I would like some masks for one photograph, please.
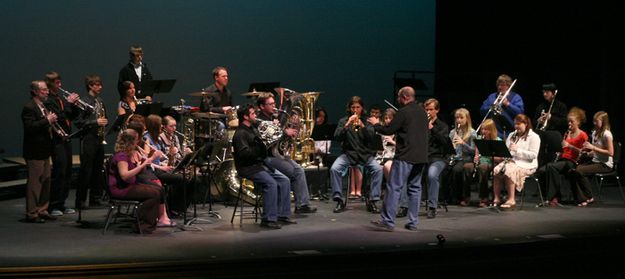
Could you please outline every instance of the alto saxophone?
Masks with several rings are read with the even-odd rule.
[[[102,103],[99,99],[96,99],[95,107],[96,119],[96,120],[102,118],[106,118],[106,114],[105,109]],[[101,144],[102,144],[106,145],[107,143],[105,139],[105,133],[106,127],[104,126],[99,126],[98,129],[98,136],[101,140]]]

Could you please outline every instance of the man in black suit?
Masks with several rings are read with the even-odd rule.
[[[26,221],[33,223],[43,223],[47,220],[54,220],[57,218],[50,215],[47,210],[49,205],[51,172],[50,156],[52,155],[52,134],[51,125],[57,122],[57,115],[46,108],[44,104],[48,97],[49,91],[44,81],[38,80],[31,82],[30,91],[32,99],[23,106],[21,117],[24,126],[23,147],[23,156],[26,162],[28,173],[26,196]]]
[[[135,86],[136,92],[136,97],[142,99],[146,99],[147,101],[151,101],[151,97],[144,94],[142,85],[145,82],[153,79],[152,75],[149,70],[147,66],[143,61],[143,52],[141,46],[135,45],[131,46],[129,51],[130,59],[129,63],[122,68],[119,73],[118,84],[118,91],[121,97],[123,98],[125,90],[123,84],[124,81],[132,81]]]

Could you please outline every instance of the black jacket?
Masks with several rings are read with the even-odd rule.
[[[429,130],[429,137],[428,158],[430,163],[437,160],[442,160],[447,159],[448,155],[452,153],[453,149],[451,145],[451,141],[449,137],[449,126],[444,122],[438,118],[434,121],[432,129]]]
[[[258,132],[255,128],[240,124],[235,133],[232,142],[234,151],[233,154],[235,166],[239,175],[243,177],[248,177],[253,174],[262,171],[267,170],[263,162],[266,157],[267,159],[267,149],[262,141]]]
[[[25,160],[44,160],[50,157],[52,153],[52,139],[50,129],[51,127],[48,121],[44,116],[34,100],[31,100],[24,105],[22,110],[21,117],[24,126],[23,143],[23,156]]]
[[[421,105],[414,101],[399,109],[389,126],[375,125],[375,131],[385,135],[389,135],[396,134],[396,150],[394,158],[414,164],[424,163],[428,163],[428,143],[429,135],[427,126],[428,122],[426,113]]]
[[[124,95],[124,91],[123,84],[124,81],[132,81],[135,86],[136,92],[136,98],[144,98],[145,96],[142,90],[142,83],[149,80],[153,79],[152,75],[149,70],[145,63],[142,64],[142,69],[141,76],[142,74],[141,82],[139,82],[139,79],[135,71],[134,66],[130,61],[120,70],[118,80],[118,91],[120,95],[120,99]]]

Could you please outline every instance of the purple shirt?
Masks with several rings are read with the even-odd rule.
[[[136,166],[131,160],[129,155],[124,152],[119,152],[115,154],[111,160],[109,174],[109,184],[108,186],[112,197],[121,198],[125,197],[132,186],[136,185],[136,177],[131,177],[128,181],[124,181],[121,177],[119,173],[118,164],[120,162],[127,162],[128,166],[128,170],[133,170]]]

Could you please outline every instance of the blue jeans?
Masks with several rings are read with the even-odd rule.
[[[285,159],[273,157],[267,157],[264,161],[266,165],[273,168],[277,170],[288,177],[290,181],[290,184],[295,195],[295,206],[300,207],[304,205],[308,205],[310,197],[308,187],[304,170],[301,166],[294,161],[290,159]]]
[[[429,208],[437,208],[438,204],[440,184],[440,175],[442,171],[446,168],[448,162],[441,160],[437,160],[426,166],[427,175],[428,197],[427,203]],[[404,184],[401,191],[400,206],[403,207],[408,207],[407,187]]]
[[[408,226],[416,226],[418,223],[418,215],[420,203],[421,191],[421,182],[422,174],[425,164],[412,164],[402,160],[394,159],[391,169],[384,199],[384,203],[382,208],[381,215],[382,221],[391,226],[395,226],[395,219],[402,185],[407,184],[408,210],[408,215],[409,221]]]
[[[346,174],[349,167],[356,165],[346,154],[341,154],[334,162],[330,170],[330,180],[334,199],[339,199],[343,200],[342,181],[342,177]],[[371,175],[371,181],[369,197],[370,201],[375,201],[380,200],[381,189],[381,185],[383,177],[383,171],[381,165],[375,160],[374,156],[370,156],[367,162],[364,166],[365,170]]]
[[[284,175],[277,171],[272,172],[268,171],[261,171],[256,173],[255,173],[246,178],[254,182],[255,187],[262,187],[263,191],[263,205],[262,220],[265,221],[276,222],[278,217],[290,217],[290,183],[288,178]]]

